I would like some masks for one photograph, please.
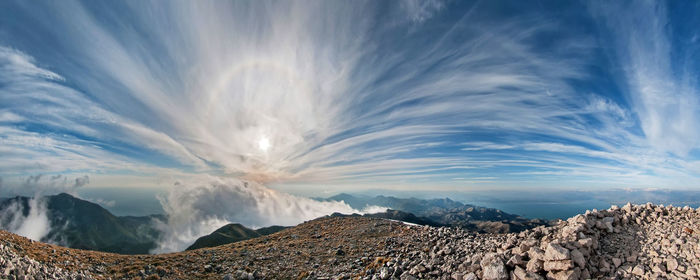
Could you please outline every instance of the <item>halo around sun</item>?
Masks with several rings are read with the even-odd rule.
[[[266,152],[267,152],[271,145],[269,139],[266,137],[264,136],[260,138],[258,142],[258,147],[261,151]]]

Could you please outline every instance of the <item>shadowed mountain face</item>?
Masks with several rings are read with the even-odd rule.
[[[406,212],[415,214],[414,223],[421,224],[455,226],[479,232],[500,233],[517,232],[549,223],[539,219],[528,219],[496,209],[475,206],[466,204],[446,198],[439,199],[398,198],[390,196],[377,196],[373,197],[347,194],[343,193],[323,200],[328,201],[344,201],[357,210],[371,205],[391,208],[400,212],[394,213],[395,218],[391,218],[391,212],[376,214],[387,216],[387,218],[411,222],[406,219]]]
[[[287,228],[282,226],[274,226],[262,228],[256,230],[250,229],[240,224],[228,224],[220,228],[208,235],[198,238],[195,242],[185,250],[191,250],[209,247],[213,247],[249,239],[261,236],[272,234]]]
[[[97,204],[76,198],[70,195],[63,193],[57,195],[42,197],[41,200],[46,203],[46,215],[51,226],[49,232],[41,241],[52,241],[72,248],[103,251],[125,254],[146,254],[156,246],[155,242],[158,238],[159,233],[153,226],[153,219],[164,220],[164,216],[156,215],[137,217],[130,216],[120,217],[115,216]],[[0,212],[12,211],[17,208],[25,217],[29,212],[29,197],[15,197],[0,201]],[[9,221],[0,221],[4,225]]]

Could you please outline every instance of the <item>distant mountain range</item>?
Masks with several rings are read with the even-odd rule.
[[[455,226],[479,232],[498,233],[517,232],[542,225],[548,225],[549,221],[538,219],[528,219],[493,208],[488,208],[465,204],[448,198],[438,199],[399,198],[391,196],[365,196],[342,193],[328,198],[316,198],[322,201],[343,201],[356,209],[363,209],[374,205],[400,211],[394,215],[402,213],[412,213],[420,221],[413,223],[434,225]],[[389,214],[379,212],[379,216]]]
[[[410,213],[420,216],[424,216],[425,213],[434,209],[451,209],[465,205],[461,203],[448,198],[440,199],[429,199],[407,198],[399,198],[391,196],[387,196],[379,195],[374,197],[361,195],[354,195],[342,193],[328,198],[317,198],[317,200],[326,201],[343,201],[355,209],[363,209],[369,206],[378,206]]]
[[[47,216],[52,226],[49,232],[41,241],[53,241],[71,248],[83,249],[126,254],[146,254],[155,247],[160,232],[152,226],[153,219],[165,220],[164,216],[156,215],[137,217],[131,216],[117,217],[99,205],[91,202],[76,198],[68,194],[63,193],[58,195],[46,196],[39,199],[45,200],[47,211]],[[13,198],[5,198],[0,201],[0,214],[17,209],[25,216],[29,213],[29,203],[31,198],[18,196]],[[11,217],[3,214],[5,221],[0,221],[0,225],[5,225]]]
[[[444,224],[441,224],[426,218],[418,217],[413,214],[397,210],[388,209],[384,212],[375,213],[357,214],[350,214],[334,213],[329,216],[333,217],[356,216],[369,217],[387,219],[399,221],[420,225],[427,225],[436,227],[445,226]]]

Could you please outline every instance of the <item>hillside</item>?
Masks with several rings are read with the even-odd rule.
[[[0,271],[13,275],[26,274],[29,269],[38,276],[58,275],[69,280],[69,275],[83,275],[93,278],[121,279],[143,277],[170,279],[331,279],[486,279],[697,279],[700,266],[700,251],[699,240],[700,210],[645,204],[590,211],[548,227],[539,227],[518,233],[498,234],[478,234],[458,228],[413,226],[384,219],[352,216],[320,218],[274,234],[217,247],[170,254],[129,256],[63,248],[29,240],[4,231],[0,232],[1,246]]]
[[[282,230],[286,228],[281,226],[274,226],[262,228],[256,230],[250,229],[240,224],[228,224],[216,230],[210,234],[199,238],[185,250],[192,250],[202,248],[213,247],[231,243],[271,234]]]
[[[52,226],[48,234],[42,241],[51,240],[72,248],[95,250],[126,254],[146,254],[154,247],[159,233],[152,225],[153,219],[164,219],[164,216],[157,215],[138,217],[129,216],[121,217],[115,216],[98,204],[76,198],[68,194],[63,193],[58,195],[46,196],[41,198],[46,204],[46,214]],[[30,197],[15,197],[0,201],[0,212],[6,212],[11,207],[18,207],[26,215],[28,211]]]
[[[229,224],[220,228],[208,235],[200,237],[190,246],[185,250],[191,250],[218,246],[241,241],[250,239],[278,232],[287,228],[282,226],[274,226],[266,227],[254,230],[239,224]],[[419,225],[444,226],[428,219],[416,217],[414,214],[389,209],[384,212],[378,213],[370,213],[361,215],[357,214],[347,215],[339,213],[334,213],[329,217],[364,217],[379,218],[405,222]]]

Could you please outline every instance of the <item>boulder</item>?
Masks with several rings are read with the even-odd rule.
[[[575,266],[574,265],[572,260],[557,260],[549,261],[549,260],[544,262],[544,270],[547,271],[562,271],[571,269]]]
[[[543,270],[544,268],[543,261],[539,259],[532,259],[527,263],[526,268],[526,270],[529,272],[538,272]]]
[[[582,253],[577,249],[575,249],[571,251],[571,258],[574,263],[579,267],[581,268],[585,268],[586,262],[583,253]]]
[[[554,243],[550,243],[547,247],[545,253],[544,259],[549,261],[564,260],[570,259],[570,251],[567,249],[558,244]]]
[[[581,246],[578,247],[585,248],[589,248],[593,247],[593,239],[591,238],[583,238],[579,240],[578,241],[579,245]]]
[[[645,274],[645,270],[643,265],[639,264],[633,268],[631,273],[638,276],[643,276]]]
[[[628,203],[623,206],[622,209],[624,211],[628,213],[634,212],[632,210],[632,204],[628,202]]]
[[[598,269],[602,272],[606,272],[611,271],[610,266],[606,259],[602,258],[599,261]]]
[[[509,275],[505,265],[503,261],[500,256],[494,253],[489,253],[482,259],[480,263],[482,271],[482,280],[505,280],[509,279]]]
[[[659,263],[654,265],[653,265],[651,269],[654,273],[666,273],[666,268],[663,264]]]
[[[531,247],[528,252],[528,255],[531,260],[537,259],[535,260],[544,260],[545,255],[544,251],[536,247]]]
[[[544,280],[544,277],[536,273],[532,272],[528,272],[524,269],[522,267],[516,266],[513,272],[513,274],[517,280]]]
[[[613,259],[612,257],[612,262],[614,267],[616,268],[620,266],[622,264],[622,260],[619,258],[614,257]]]
[[[390,278],[392,274],[392,272],[389,267],[382,267],[380,270],[380,274],[379,278],[383,280],[386,280]]]
[[[678,263],[676,259],[672,257],[670,257],[666,259],[666,267],[668,271],[668,272],[672,272],[676,270],[678,267]]]
[[[573,270],[559,271],[553,272],[549,272],[547,275],[547,279],[558,280],[576,280],[580,278],[580,271],[577,269]]]
[[[606,217],[602,219],[602,223],[607,231],[609,232],[607,233],[612,233],[614,230],[613,224],[614,222],[614,218],[612,217]]]
[[[506,264],[511,267],[518,265],[523,265],[527,263],[522,259],[523,258],[519,255],[513,255],[508,261]]]

